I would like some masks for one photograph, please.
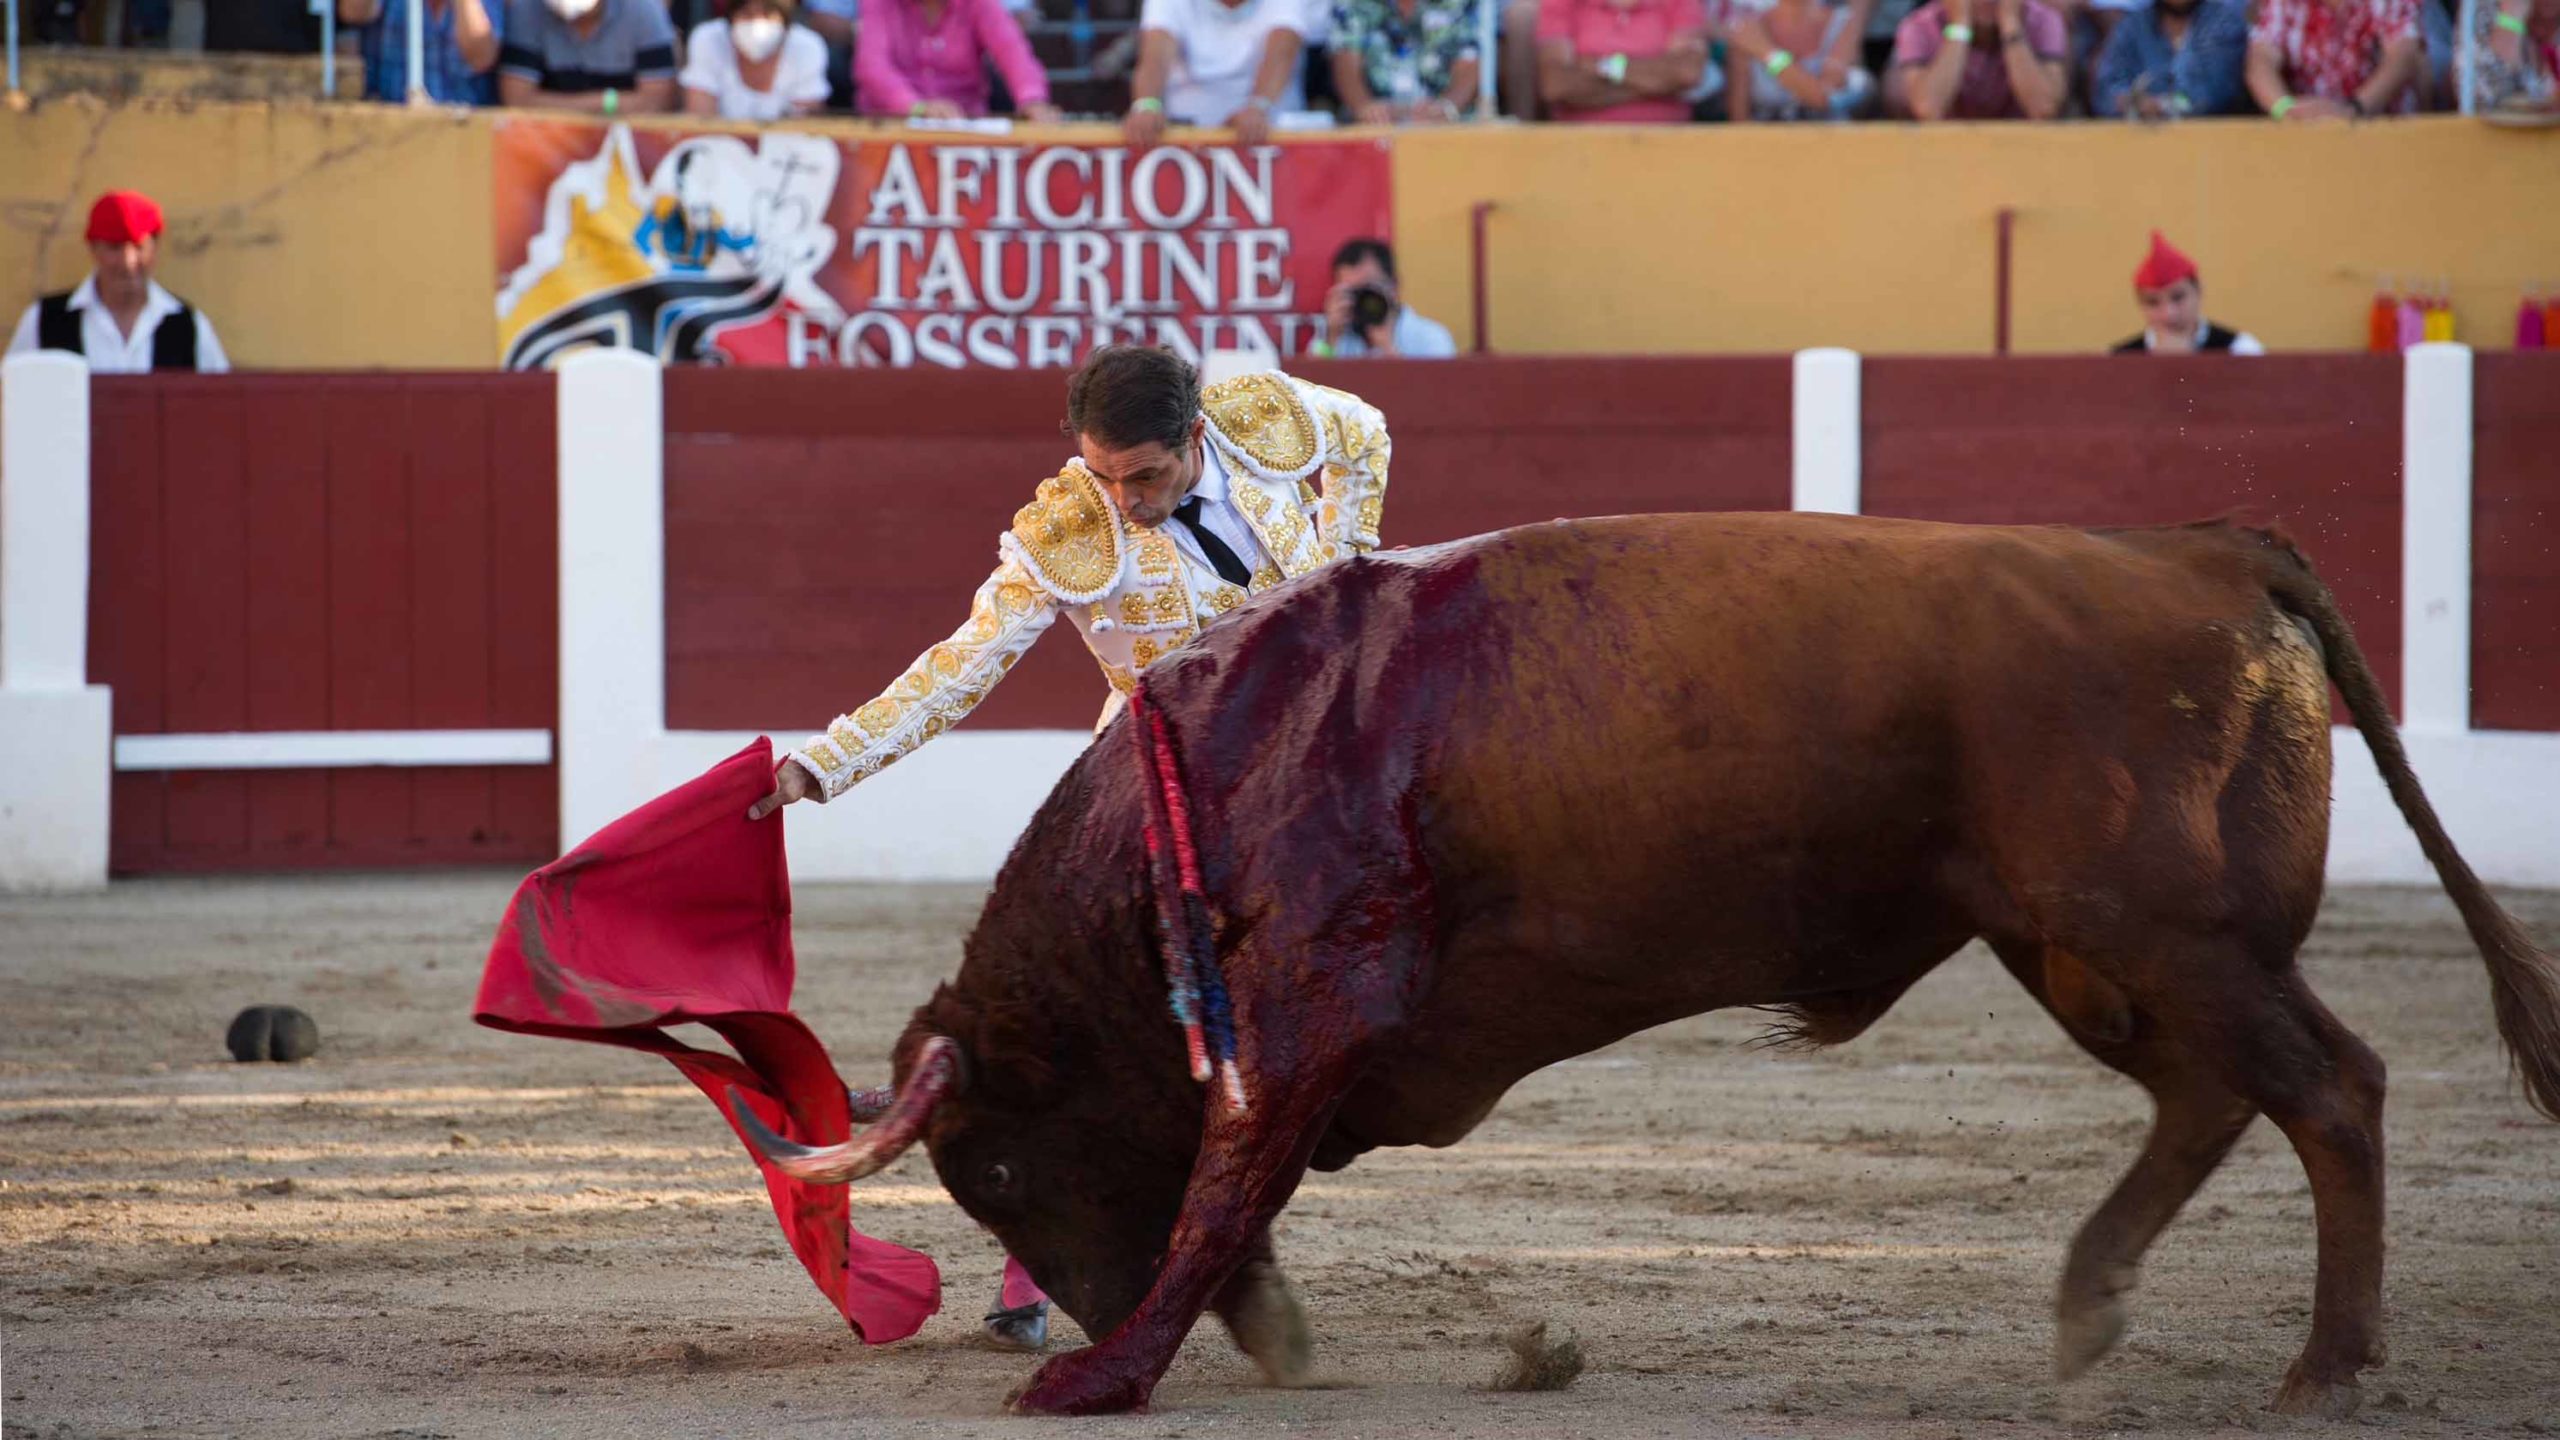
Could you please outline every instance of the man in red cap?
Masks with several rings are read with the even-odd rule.
[[[2254,336],[2212,324],[2201,316],[2201,282],[2195,261],[2170,245],[2156,229],[2151,236],[2151,250],[2133,276],[2136,298],[2146,324],[2143,333],[2114,346],[2114,353],[2184,354],[2202,352],[2262,355],[2265,348]]]
[[[84,356],[94,373],[133,373],[157,370],[228,371],[228,361],[208,319],[153,281],[157,239],[165,225],[157,203],[135,191],[113,191],[98,198],[90,213],[85,234],[93,260],[93,274],[72,291],[44,296],[24,313],[10,344],[8,354],[52,349]]]

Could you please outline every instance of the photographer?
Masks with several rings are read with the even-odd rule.
[[[1328,345],[1319,345],[1317,353],[1341,357],[1453,358],[1458,352],[1450,330],[1402,305],[1398,297],[1392,249],[1382,240],[1364,237],[1346,241],[1332,258],[1332,284],[1326,303]]]

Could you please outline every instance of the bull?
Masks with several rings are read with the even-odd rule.
[[[2137,529],[1993,528],[1797,515],[1694,515],[1567,521],[1348,561],[1246,605],[1147,675],[1149,698],[1179,738],[1251,1104],[1240,1110],[1194,1084],[1167,1004],[1143,836],[1146,782],[1113,730],[1067,771],[1011,852],[953,979],[917,1011],[895,1049],[896,1096],[874,1126],[839,1147],[758,1143],[792,1175],[839,1182],[872,1173],[921,1138],[941,1181],[1098,1343],[1048,1360],[1012,1398],[1020,1410],[1092,1413],[1141,1406],[1203,1309],[1214,1309],[1275,1383],[1306,1375],[1307,1327],[1272,1252],[1269,1228],[1308,1169],[1337,1170],[1374,1147],[1455,1144],[1525,1075],[1650,1027],[1724,1006],[1772,1007],[1782,1040],[1822,1047],[1859,1035],[1927,972],[1978,937],[2080,1046],[2151,1093],[2152,1134],[2069,1248],[2056,1296],[2058,1371],[2075,1376],[2112,1347],[2145,1250],[2259,1114],[2281,1127],[2311,1180],[2318,1246],[2311,1330],[2274,1396],[2278,1411],[2345,1414],[2381,1350],[2384,1064],[2310,992],[2295,960],[2321,900],[2329,811],[2332,682],[2488,965],[2498,1027],[2534,1108],[2560,1119],[2560,974],[2465,866],[2416,782],[2378,684],[2329,591],[2281,533],[2226,524]]]

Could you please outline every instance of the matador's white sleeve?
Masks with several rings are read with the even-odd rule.
[[[818,779],[831,799],[957,723],[985,697],[1056,618],[1060,606],[1008,546],[1005,558],[976,592],[968,620],[946,640],[929,648],[879,696],[833,721],[825,732],[788,754]]]
[[[1381,411],[1348,392],[1300,382],[1322,429],[1328,458],[1324,468],[1325,488],[1317,516],[1320,532],[1344,554],[1365,554],[1379,547],[1383,502],[1388,483],[1391,442]]]

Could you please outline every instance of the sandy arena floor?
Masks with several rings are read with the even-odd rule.
[[[1748,1014],[1681,1022],[1531,1078],[1473,1138],[1449,1152],[1383,1152],[1303,1188],[1280,1233],[1337,1389],[1261,1391],[1213,1322],[1196,1334],[1145,1417],[1068,1423],[1006,1418],[998,1398],[1031,1364],[974,1343],[999,1255],[941,1194],[920,1152],[859,1189],[857,1220],[942,1260],[947,1306],[914,1341],[866,1353],[789,1259],[748,1163],[701,1096],[646,1056],[478,1030],[466,1018],[483,949],[512,877],[124,884],[105,897],[0,902],[0,1373],[6,1434],[335,1436],[1415,1435],[1952,1437],[2315,1428],[2261,1410],[2305,1332],[2313,1269],[2309,1193],[2291,1151],[2262,1123],[2153,1253],[2125,1347],[2080,1384],[2050,1380],[2048,1299],[2065,1241],[2140,1143],[2148,1110],[2138,1090],[2082,1057],[1982,953],[1952,961],[1856,1045],[1808,1058],[1748,1052]],[[2535,1120],[2507,1083],[2478,961],[2435,891],[2354,891],[2335,896],[2308,960],[2318,990],[2392,1065],[2389,1366],[2367,1377],[2363,1426],[2409,1435],[2560,1432],[2560,1129]],[[981,895],[970,887],[816,889],[801,904],[802,1009],[858,1083],[872,1079],[905,1015],[950,968]],[[1564,1393],[1490,1393],[1499,1329],[1539,1317],[1579,1332],[1592,1368]],[[237,1007],[265,1000],[302,1005],[324,1029],[322,1057],[294,1069],[229,1064],[221,1035]],[[2545,944],[2560,942],[2560,892],[2509,897]]]

